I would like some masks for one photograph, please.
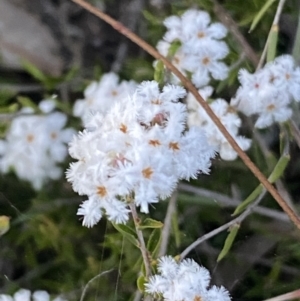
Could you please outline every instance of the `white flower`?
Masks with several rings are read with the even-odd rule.
[[[133,81],[123,81],[119,83],[119,78],[116,74],[111,72],[103,75],[99,82],[94,81],[85,89],[84,94],[84,99],[76,101],[73,111],[74,115],[80,117],[85,125],[89,122],[93,114],[96,112],[106,113],[115,102],[126,97],[133,92],[137,84]]]
[[[61,168],[57,166],[57,162],[61,162],[67,157],[67,150],[66,143],[70,141],[71,137],[75,132],[71,129],[63,129],[66,123],[67,118],[63,113],[55,112],[45,115],[34,115],[30,110],[30,114],[25,114],[14,118],[6,135],[6,140],[0,141],[0,169],[3,173],[7,173],[12,169],[20,179],[29,181],[36,190],[40,189],[47,179],[57,179],[61,176],[62,172]]]
[[[233,160],[237,158],[237,154],[227,140],[223,135],[218,128],[200,105],[196,100],[192,94],[189,94],[187,98],[187,102],[190,109],[188,120],[188,124],[190,128],[195,126],[202,129],[205,133],[207,137],[209,143],[214,146],[219,153],[221,158],[225,160]],[[227,130],[236,141],[243,151],[249,149],[251,144],[251,140],[238,135],[239,128],[241,125],[241,120],[234,109],[223,99],[217,99],[210,103],[210,106],[213,111]],[[199,90],[200,95],[202,90]]]
[[[227,32],[226,28],[221,23],[212,23],[209,15],[207,12],[190,9],[184,13],[181,17],[175,16],[168,17],[163,24],[167,27],[167,31],[162,41],[158,41],[157,48],[160,53],[165,56],[170,56],[170,48],[173,41],[180,41],[181,44],[171,58],[172,63],[186,76],[190,76],[193,83],[199,88],[208,84],[211,79],[211,77],[218,80],[222,80],[226,78],[228,74],[228,68],[221,60],[225,58],[229,51],[227,44],[221,40],[226,36]],[[179,83],[179,79],[172,74],[170,80],[175,83]]]
[[[4,294],[0,294],[0,301],[46,301],[50,301],[50,296],[48,292],[43,290],[35,291],[32,295],[30,290],[24,289],[19,289],[12,297],[8,295]],[[59,295],[58,297],[54,298],[53,301],[68,301]]]
[[[83,216],[83,225],[90,227],[96,224],[105,212],[108,219],[116,223],[125,223],[129,217],[128,202],[134,201],[143,213],[149,213],[149,205],[170,196],[179,179],[194,177],[200,172],[208,173],[210,165],[210,160],[214,155],[214,148],[208,145],[204,134],[197,130],[185,131],[185,125],[187,114],[185,105],[178,101],[187,94],[184,89],[178,86],[166,85],[160,93],[158,82],[148,81],[140,84],[134,94],[115,103],[106,114],[95,113],[88,124],[86,129],[72,140],[69,150],[71,156],[78,161],[71,164],[67,174],[67,179],[72,183],[73,189],[81,195],[87,195],[89,199],[80,206],[78,214]]]
[[[275,122],[284,122],[291,118],[292,114],[292,109],[288,107],[289,103],[289,100],[287,95],[282,94],[269,99],[265,99],[262,101],[261,110],[259,114],[259,116],[255,124],[255,127],[260,128],[265,128],[269,126]]]
[[[203,267],[199,266],[196,262],[191,259],[186,259],[178,263],[170,256],[164,256],[158,260],[158,265],[157,269],[160,275],[155,275],[150,277],[148,283],[145,285],[147,293],[154,295],[162,295],[163,300],[182,301],[208,300],[211,301],[217,300],[218,301],[230,301],[230,297],[228,291],[222,287],[218,288],[215,286],[209,289],[210,275],[208,270]]]
[[[15,293],[13,297],[14,297],[14,301],[30,301],[31,292],[29,290],[23,289],[21,289]]]
[[[41,291],[35,291],[32,295],[33,301],[48,301],[50,300],[50,296],[47,291],[43,291],[39,290]]]
[[[39,103],[39,107],[42,112],[47,114],[51,112],[56,108],[56,104],[54,100],[55,99],[45,99],[47,100],[43,100]]]
[[[288,120],[292,115],[292,111],[289,106],[292,100],[300,101],[300,68],[295,66],[293,58],[287,54],[282,56],[278,57],[272,62],[265,65],[264,68],[252,74],[245,70],[241,70],[239,74],[239,78],[241,85],[238,90],[235,97],[231,101],[231,105],[248,116],[256,114],[258,117],[254,127],[260,128],[264,128],[269,126],[275,122],[283,122]]]

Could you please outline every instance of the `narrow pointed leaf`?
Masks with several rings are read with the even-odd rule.
[[[288,153],[284,153],[280,158],[268,179],[271,184],[272,182],[272,184],[281,177],[285,170],[289,161],[290,161],[290,156]],[[241,204],[237,206],[237,207],[232,215],[232,216],[236,216],[237,215],[246,209],[248,205],[252,203],[262,192],[263,191],[263,187],[260,183],[256,188]]]
[[[277,46],[278,38],[278,32],[279,30],[278,25],[273,25],[271,30],[268,42],[267,55],[267,62],[273,61],[275,59],[276,55]]]
[[[160,245],[161,239],[162,230],[159,228],[155,229],[154,229],[150,235],[150,236],[147,243],[147,249],[150,253],[153,259],[154,258],[155,258],[157,254],[156,254],[158,251]]]
[[[156,65],[155,66],[154,76],[154,80],[160,84],[163,84],[164,78],[164,65],[162,61],[157,61]]]
[[[161,228],[163,227],[163,223],[159,221],[149,218],[146,219],[142,222],[141,223],[138,228],[141,229],[148,229],[146,228],[154,229]]]
[[[223,248],[220,253],[217,259],[217,262],[221,261],[228,253],[230,250],[237,234],[240,227],[240,225],[238,224],[234,224],[230,229],[230,231],[225,241]]]
[[[275,1],[276,0],[269,0],[265,2],[265,3],[257,14],[254,18],[249,30],[249,32],[252,32],[256,27],[259,22],[270,7]]]
[[[137,282],[137,286],[140,291],[141,292],[143,293],[145,289],[145,286],[146,280],[144,276],[140,276],[139,278],[138,276]]]
[[[180,247],[181,243],[181,234],[180,234],[178,218],[177,211],[175,212],[174,213],[172,217],[172,228],[175,239],[175,243],[177,248]]]
[[[122,224],[118,224],[112,223],[112,224],[116,230],[122,234],[126,239],[136,246],[139,247],[139,243],[136,237],[134,230],[127,226]]]

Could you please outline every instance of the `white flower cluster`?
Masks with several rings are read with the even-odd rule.
[[[39,190],[47,179],[58,179],[62,174],[62,169],[56,165],[64,160],[67,156],[67,148],[66,144],[70,141],[74,133],[74,129],[63,129],[67,121],[67,116],[60,112],[51,112],[54,107],[52,100],[43,100],[39,106],[42,111],[50,114],[40,115],[34,114],[32,109],[28,108],[22,110],[19,116],[16,116],[12,121],[5,140],[0,140],[0,172],[7,173],[12,169],[19,178],[30,182],[35,189]]]
[[[255,124],[255,127],[260,128],[265,128],[276,122],[283,122],[288,120],[292,115],[292,111],[289,106],[292,100],[299,102],[300,100],[300,68],[295,66],[292,56],[288,55],[285,55],[278,57],[272,62],[266,64],[264,68],[252,74],[242,69],[239,74],[239,79],[241,86],[238,90],[235,98],[231,100],[231,105],[236,107],[240,111],[248,116],[257,114],[258,118]]]
[[[75,102],[73,110],[74,116],[80,117],[82,120],[85,126],[95,112],[100,112],[104,115],[114,103],[133,93],[137,86],[137,84],[133,81],[121,81],[119,84],[119,78],[116,74],[111,72],[103,75],[99,82],[94,81],[85,89],[84,94],[84,99],[78,100]]]
[[[228,68],[224,63],[220,61],[226,57],[229,51],[227,44],[221,40],[227,35],[227,29],[220,23],[212,23],[208,12],[191,9],[185,12],[181,17],[175,16],[171,16],[165,19],[164,24],[167,28],[167,32],[161,41],[158,43],[157,48],[162,55],[169,56],[172,43],[177,40],[181,44],[172,58],[172,63],[186,75],[191,72],[191,79],[195,86],[199,88],[206,86],[210,82],[211,77],[217,80],[222,80],[226,78],[228,74]],[[179,82],[174,76],[173,81]]]
[[[24,289],[20,289],[12,296],[5,294],[0,294],[0,301],[48,301],[52,300],[53,301],[67,301],[66,299],[60,296],[56,297],[57,298],[52,299],[48,293],[48,292],[42,290],[36,291],[32,294],[30,290]]]
[[[221,158],[224,160],[233,160],[237,158],[237,154],[227,140],[192,94],[189,92],[187,99],[187,103],[189,111],[188,120],[188,126],[197,126],[204,130],[206,134],[209,143],[214,146],[219,153]],[[241,121],[234,108],[229,105],[224,99],[217,99],[209,103],[210,107],[228,131],[244,151],[248,149],[251,144],[251,140],[237,134],[241,125]],[[209,86],[199,90],[199,93],[205,100],[212,95],[213,89]]]
[[[145,285],[147,293],[158,296],[162,296],[163,300],[170,301],[230,301],[231,299],[227,290],[223,287],[219,287],[213,286],[209,289],[210,276],[209,272],[206,268],[199,266],[196,262],[191,259],[186,259],[179,263],[178,263],[170,256],[164,256],[158,260],[158,271],[160,275],[151,276],[148,283]]]
[[[128,201],[134,199],[135,204],[140,207],[141,211],[147,213],[149,204],[158,202],[159,198],[164,199],[170,195],[179,179],[188,179],[196,176],[198,172],[208,173],[211,157],[214,156],[214,150],[207,142],[202,130],[195,128],[185,131],[185,125],[187,114],[185,105],[177,101],[187,93],[180,86],[166,85],[161,94],[157,82],[151,81],[141,83],[133,95],[115,103],[109,111],[104,115],[97,113],[93,116],[86,129],[73,139],[69,149],[70,155],[79,162],[72,163],[67,173],[67,178],[73,185],[73,189],[81,195],[88,195],[88,200],[83,203],[78,211],[78,215],[83,215],[83,226],[92,227],[101,219],[104,209],[109,220],[118,223],[125,223],[128,219]]]

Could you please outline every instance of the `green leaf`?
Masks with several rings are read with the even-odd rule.
[[[274,60],[276,56],[276,52],[278,39],[278,32],[279,30],[278,25],[273,25],[271,29],[270,34],[268,39],[267,54],[267,62],[273,61]]]
[[[154,15],[150,12],[146,10],[144,10],[142,11],[144,18],[148,21],[153,25],[161,25],[161,22],[158,17]]]
[[[275,181],[281,177],[285,170],[290,160],[290,155],[287,153],[281,156],[275,167],[273,171],[269,177],[268,180],[271,182],[269,183],[274,183]]]
[[[138,247],[139,247],[139,243],[136,237],[136,235],[135,231],[126,225],[121,224],[117,224],[113,223],[112,224],[117,231],[119,232],[134,245]]]
[[[239,204],[233,213],[232,216],[235,216],[239,214],[243,211],[253,202],[254,202],[257,197],[261,194],[263,190],[263,187],[260,183],[255,189],[241,204]]]
[[[172,42],[169,48],[168,53],[168,57],[173,57],[176,53],[177,51],[181,46],[182,45],[180,41],[179,40],[175,40],[177,41]]]
[[[4,235],[10,228],[10,217],[2,215],[1,217],[0,215],[0,236]]]
[[[0,113],[16,113],[14,112],[18,111],[19,107],[17,103],[13,103],[15,104],[8,105],[10,106],[0,107]]]
[[[150,253],[153,258],[155,258],[161,242],[161,236],[162,232],[161,228],[156,228],[158,229],[154,229],[150,235],[150,236],[147,243],[147,249]]]
[[[138,228],[141,229],[148,229],[146,228],[154,229],[161,228],[163,227],[163,223],[159,221],[149,218],[146,218],[144,221],[139,224]]]
[[[230,228],[229,232],[230,231],[225,241],[223,248],[220,253],[217,259],[217,262],[221,261],[228,253],[230,250],[234,241],[238,231],[240,227],[240,225],[239,224],[235,224]]]
[[[179,248],[181,244],[181,237],[179,227],[179,225],[177,211],[175,212],[174,213],[172,217],[172,228],[175,239],[175,243],[177,248]]]
[[[154,76],[154,80],[158,82],[159,84],[163,84],[164,78],[164,66],[163,62],[159,60],[159,61],[156,62],[155,67]]]
[[[20,104],[24,107],[29,107],[35,110],[36,111],[38,111],[38,107],[30,98],[21,96],[18,96],[17,99]]]
[[[44,83],[45,83],[47,79],[46,75],[33,64],[30,62],[26,60],[22,60],[22,65],[24,69],[36,79],[41,82]]]
[[[16,92],[11,91],[7,89],[4,89],[0,90],[0,106],[4,106],[8,104],[9,100],[16,95]]]
[[[273,184],[276,180],[280,178],[284,172],[290,159],[290,155],[288,153],[284,153],[280,158],[277,163],[268,179],[271,184]],[[246,207],[250,204],[262,193],[263,189],[263,185],[259,184],[253,192],[239,205],[237,207],[232,215],[232,216],[236,216],[237,215],[246,209]]]
[[[140,291],[141,292],[143,293],[145,289],[145,283],[147,282],[144,276],[139,276],[137,280],[137,286]]]
[[[262,7],[259,12],[258,12],[254,18],[249,30],[249,32],[252,32],[255,28],[264,15],[270,7],[275,1],[276,0],[268,0]]]

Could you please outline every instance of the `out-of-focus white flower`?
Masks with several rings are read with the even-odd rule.
[[[227,290],[223,287],[219,288],[215,286],[208,288],[210,280],[210,276],[209,272],[206,268],[199,266],[196,262],[191,259],[186,259],[178,263],[170,256],[164,256],[158,260],[158,265],[157,269],[159,274],[150,277],[148,283],[145,284],[146,292],[152,295],[156,296],[158,295],[163,297],[163,300],[170,301],[168,300],[177,301],[214,300],[221,301],[230,301],[231,299]]]
[[[40,290],[36,291],[31,294],[31,291],[26,289],[19,289],[18,291],[14,293],[13,298],[9,295],[4,294],[0,294],[0,301],[48,301],[52,300],[55,301],[67,301],[67,300],[60,296],[56,297],[53,299],[51,299],[49,293],[45,291]]]
[[[292,115],[292,111],[289,105],[294,100],[298,102],[300,101],[300,68],[295,66],[293,58],[287,54],[282,56],[278,57],[272,62],[266,64],[264,68],[252,74],[245,70],[241,70],[239,74],[239,80],[241,84],[235,96],[231,101],[231,105],[248,116],[254,115],[258,115],[258,118],[254,126],[261,129],[269,126],[275,122],[283,122],[288,120]]]
[[[84,99],[78,100],[75,103],[73,111],[74,115],[81,118],[85,126],[89,121],[92,117],[95,112],[100,112],[103,114],[105,114],[115,102],[126,97],[134,91],[137,85],[134,81],[123,81],[119,82],[119,78],[117,74],[111,72],[111,73],[104,74],[98,82],[94,81],[85,89],[84,94]]]
[[[214,146],[219,153],[221,158],[225,160],[233,160],[237,158],[237,154],[217,127],[191,93],[189,93],[187,99],[187,104],[189,109],[188,122],[188,126],[196,126],[205,131],[209,143]],[[223,99],[216,99],[210,103],[210,107],[228,131],[244,151],[248,149],[251,144],[251,140],[238,135],[238,132],[241,125],[241,120],[234,109]],[[212,90],[207,87],[205,89],[199,90],[200,96],[204,92],[205,99],[212,94]]]
[[[56,109],[56,104],[54,100],[55,99],[45,99],[47,100],[43,100],[39,103],[39,107],[42,112],[46,114],[50,113],[50,112],[54,111],[55,107]]]
[[[171,16],[165,19],[164,24],[167,28],[167,32],[161,41],[158,42],[157,48],[160,53],[165,56],[169,56],[170,47],[174,41],[178,41],[182,44],[177,49],[175,53],[171,54],[172,63],[186,76],[190,74],[192,82],[199,88],[206,86],[210,82],[211,77],[218,80],[222,80],[226,78],[228,74],[228,68],[221,60],[225,58],[229,51],[227,44],[221,40],[227,35],[227,29],[220,23],[212,23],[208,12],[191,9],[184,13],[181,17],[175,16]],[[171,75],[171,80],[176,83],[180,82],[176,76]]]
[[[179,179],[188,179],[196,176],[198,172],[208,173],[210,165],[210,160],[214,155],[214,148],[208,145],[204,133],[196,128],[185,132],[185,124],[187,116],[186,107],[177,100],[184,97],[186,93],[184,89],[178,86],[166,85],[161,92],[157,82],[151,82],[144,82],[139,86],[134,94],[117,102],[104,115],[97,113],[92,117],[85,130],[75,137],[70,144],[69,151],[71,156],[78,161],[71,164],[66,176],[73,185],[73,189],[81,195],[87,195],[88,199],[79,208],[78,215],[83,215],[83,225],[91,227],[97,223],[105,212],[109,220],[118,223],[125,223],[128,219],[128,201],[134,201],[143,213],[149,213],[149,205],[169,196]]]
[[[66,115],[59,112],[55,112],[45,115],[41,115],[27,114],[23,112],[24,114],[13,119],[6,135],[6,140],[1,140],[0,147],[0,168],[1,172],[6,173],[13,169],[17,176],[21,179],[29,181],[35,189],[39,190],[47,179],[57,179],[61,176],[62,172],[61,168],[56,165],[67,157],[67,149],[66,145],[71,139],[73,134],[75,133],[73,129],[63,129],[67,121]]]
[[[32,295],[32,297],[33,301],[48,301],[50,300],[50,296],[47,291],[46,291],[38,290],[40,291],[35,291]]]

